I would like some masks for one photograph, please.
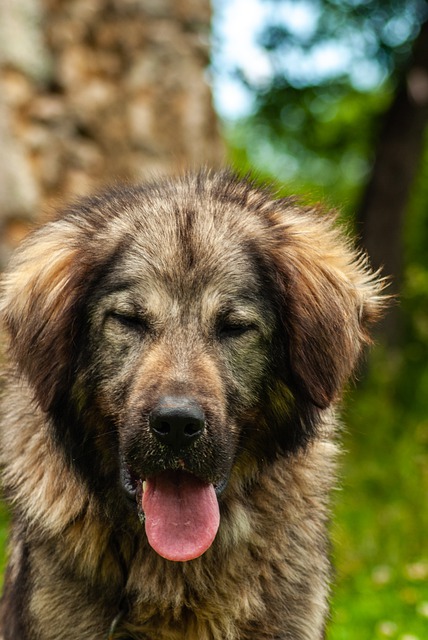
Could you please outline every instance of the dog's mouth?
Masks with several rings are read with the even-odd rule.
[[[216,486],[185,470],[166,470],[144,479],[136,479],[126,466],[122,474],[122,483],[129,497],[136,501],[139,517],[144,523],[147,537],[150,545],[160,556],[172,561],[183,562],[195,559],[205,553],[211,545],[217,533],[220,521],[219,505],[217,497],[224,487],[225,482]]]

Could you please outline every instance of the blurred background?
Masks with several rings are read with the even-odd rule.
[[[187,167],[232,165],[239,173],[252,172],[259,181],[273,181],[280,194],[298,193],[305,202],[321,201],[337,211],[368,252],[374,266],[391,277],[391,289],[397,300],[376,335],[377,345],[344,398],[343,417],[346,424],[341,488],[335,496],[332,522],[333,558],[337,570],[328,640],[428,639],[428,29],[428,2],[420,0],[204,0],[0,0],[0,268],[31,227],[48,218],[61,203],[114,180],[138,180],[175,173]],[[0,523],[1,549],[6,549],[7,513],[3,510]]]

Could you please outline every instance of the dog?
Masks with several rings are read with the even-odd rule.
[[[328,530],[330,492],[335,485],[338,448],[336,408],[363,349],[370,341],[369,330],[384,308],[383,281],[337,225],[332,214],[274,194],[230,173],[203,171],[142,186],[118,186],[78,202],[30,235],[14,256],[2,284],[2,313],[10,359],[4,378],[1,455],[5,496],[12,508],[10,554],[1,606],[1,640],[105,640],[113,638],[147,640],[320,640],[325,637],[330,579]]]

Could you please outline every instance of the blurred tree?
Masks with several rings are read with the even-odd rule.
[[[394,289],[397,293],[400,289],[403,267],[402,260],[403,251],[402,242],[404,217],[408,204],[411,191],[424,151],[424,134],[428,121],[428,22],[424,22],[414,43],[413,50],[405,69],[398,81],[395,95],[384,117],[375,149],[375,159],[368,183],[364,192],[359,212],[363,243],[367,249],[375,267],[384,266],[386,272],[394,275],[395,282]],[[395,315],[389,315],[385,328],[391,341],[396,342],[399,337],[400,327]]]
[[[402,227],[411,187],[422,157],[424,134],[428,118],[428,3],[424,0],[260,0],[267,11],[258,35],[259,50],[269,71],[256,75],[250,66],[232,70],[253,97],[251,113],[233,125],[229,132],[234,155],[240,165],[255,165],[304,192],[309,190],[334,203],[350,203],[357,212],[357,229],[376,267],[383,265],[385,273],[392,276],[392,291],[398,291],[402,273]],[[399,314],[397,306],[381,327],[389,344],[395,343],[399,334]],[[295,20],[297,8],[304,19]]]
[[[77,194],[83,194],[108,180],[126,179],[137,180],[151,175],[171,173],[184,165],[220,164],[223,150],[211,101],[210,90],[204,76],[208,60],[210,17],[209,0],[93,0],[15,0],[0,3],[0,188],[1,229],[3,238],[3,262],[10,247],[26,229],[28,220],[37,217],[41,210]]]

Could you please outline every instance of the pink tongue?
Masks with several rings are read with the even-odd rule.
[[[211,545],[217,533],[220,519],[218,503],[213,485],[205,483],[189,473],[180,471],[175,472],[169,471],[147,479],[142,500],[142,505],[145,516],[145,527],[148,540],[153,549],[161,556],[169,560],[182,562],[194,559],[203,554]]]

